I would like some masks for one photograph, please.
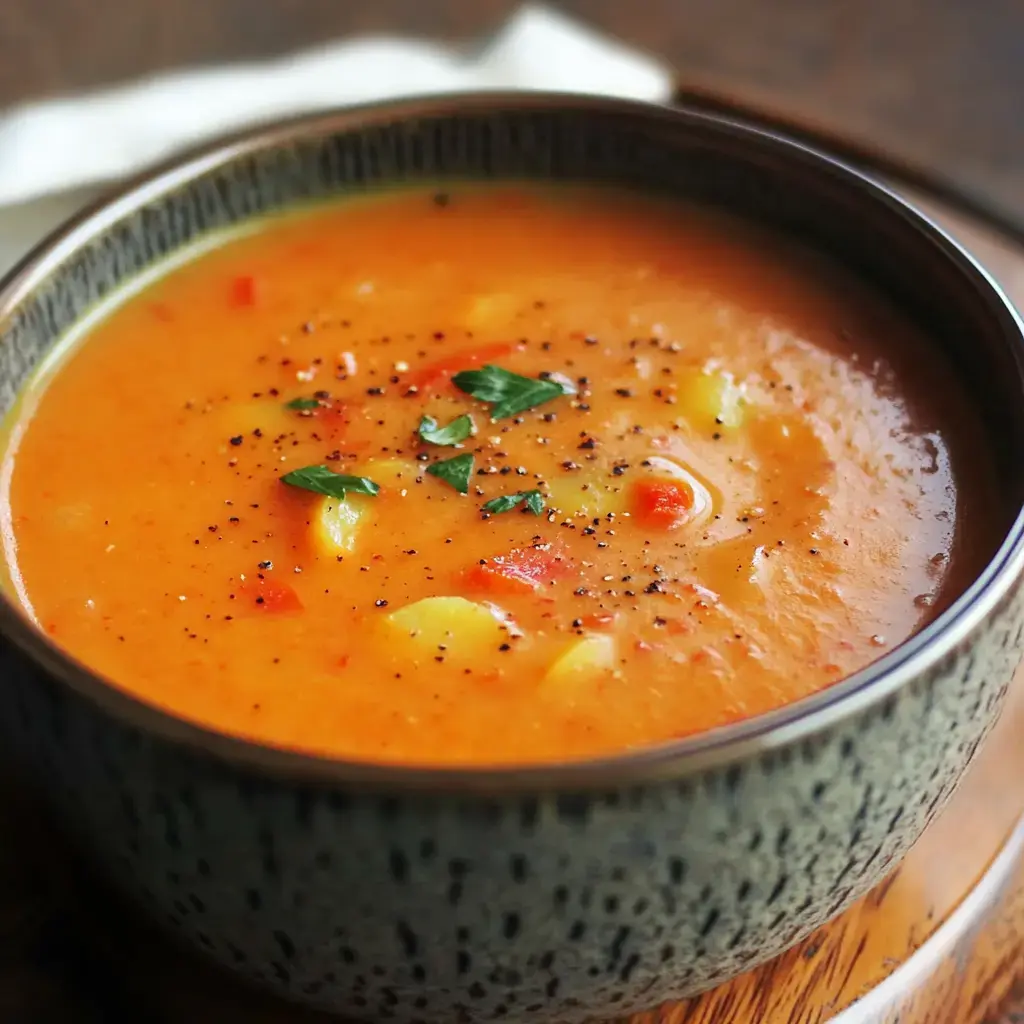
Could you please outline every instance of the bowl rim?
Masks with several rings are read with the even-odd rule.
[[[151,734],[175,748],[233,767],[302,783],[472,796],[607,789],[672,780],[765,754],[820,733],[887,700],[957,648],[1006,597],[1024,571],[1024,505],[994,554],[964,591],[934,621],[876,661],[828,687],[772,711],[700,733],[623,752],[570,761],[472,765],[376,763],[286,748],[214,729],[144,700],[90,669],[50,640],[13,598],[0,591],[0,635],[60,685],[68,687],[124,725]],[[277,120],[218,137],[177,154],[108,191],[49,234],[0,279],[0,324],[71,256],[135,210],[245,156],[345,130],[418,117],[488,111],[554,111],[632,115],[642,124],[672,122],[680,128],[710,129],[816,167],[918,231],[984,293],[1011,329],[1024,391],[1024,323],[999,285],[961,245],[907,200],[868,175],[815,148],[756,122],[676,105],[567,92],[493,91],[445,93],[367,103]]]

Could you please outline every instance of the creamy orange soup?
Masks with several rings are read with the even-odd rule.
[[[121,300],[29,391],[9,434],[8,565],[15,593],[55,643],[138,697],[220,730],[305,751],[399,763],[537,762],[616,752],[698,732],[777,708],[830,685],[908,638],[951,600],[979,565],[992,491],[979,430],[953,376],[913,327],[877,295],[818,256],[715,212],[609,190],[508,187],[408,193],[355,201],[264,222],[243,237],[227,238]]]

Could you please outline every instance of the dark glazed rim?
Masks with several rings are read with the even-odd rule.
[[[993,612],[1024,570],[1024,512],[1022,508],[995,555],[967,590],[931,624],[885,656],[829,688],[763,715],[689,737],[620,754],[581,761],[486,767],[394,765],[350,761],[274,747],[209,729],[144,702],[90,671],[51,642],[10,599],[0,592],[0,633],[54,678],[127,725],[156,735],[177,747],[255,772],[305,783],[358,785],[389,790],[476,795],[612,788],[677,777],[760,754],[819,733],[887,699],[948,655]],[[812,166],[908,225],[955,264],[1011,327],[1004,342],[1014,347],[1024,401],[1024,325],[999,287],[964,249],[908,202],[853,168],[783,135],[739,120],[684,108],[572,94],[529,92],[491,92],[434,96],[372,104],[278,122],[208,143],[129,182],[111,197],[100,200],[45,240],[0,282],[0,323],[80,247],[137,208],[245,155],[313,136],[402,119],[488,110],[605,112],[632,116],[640,123],[671,122],[679,126],[709,129]]]

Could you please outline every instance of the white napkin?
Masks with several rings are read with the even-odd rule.
[[[600,93],[649,100],[665,100],[671,95],[672,77],[667,67],[547,8],[526,5],[482,51],[473,56],[432,43],[402,39],[368,38],[338,43],[269,63],[242,65],[156,77],[142,83],[90,95],[29,105],[0,116],[0,205],[22,202],[38,196],[118,179],[206,137],[293,113],[391,97],[469,89],[528,88]]]

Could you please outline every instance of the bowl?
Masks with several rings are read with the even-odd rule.
[[[51,237],[0,287],[0,412],[11,409],[20,386],[53,345],[106,293],[205,233],[307,200],[407,183],[468,179],[548,179],[617,182],[719,204],[807,239],[883,289],[929,332],[974,396],[1002,485],[991,559],[967,591],[929,626],[873,665],[826,690],[765,716],[651,749],[586,762],[491,770],[428,769],[349,763],[264,747],[204,729],[131,697],[63,654],[9,598],[0,595],[0,724],[8,742],[79,842],[142,909],[207,957],[289,999],[366,1019],[483,1021],[497,1018],[575,1020],[625,1013],[706,989],[774,956],[847,906],[889,872],[946,802],[999,713],[1024,638],[1024,475],[1024,341],[1021,323],[1000,290],[952,240],[887,189],[817,152],[752,126],[692,111],[595,98],[526,93],[450,96],[353,109],[267,127],[202,149],[140,180]]]

